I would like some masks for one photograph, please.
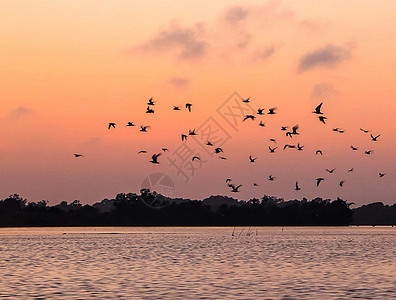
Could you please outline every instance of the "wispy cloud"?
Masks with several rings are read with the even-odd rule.
[[[169,79],[168,83],[174,86],[175,87],[179,88],[184,87],[188,85],[190,81],[188,78],[179,77],[175,77],[170,79]]]
[[[202,57],[207,53],[208,44],[204,37],[205,26],[204,23],[198,23],[192,27],[184,27],[173,22],[168,29],[163,30],[141,45],[137,46],[134,50],[148,52],[160,52],[169,51],[174,52],[179,59],[192,59]]]
[[[7,117],[8,119],[13,120],[17,120],[22,119],[31,115],[34,113],[33,110],[27,108],[23,106],[21,106],[17,108],[10,111]]]
[[[230,7],[232,8],[227,9],[224,15],[224,19],[229,25],[234,26],[238,26],[242,21],[246,20],[249,14],[249,10],[247,7],[237,6]]]
[[[329,44],[329,45],[305,54],[300,58],[300,59],[297,71],[300,73],[307,71],[317,67],[321,67],[330,68],[334,67],[342,62],[351,58],[352,46],[348,46],[342,47]]]
[[[311,97],[312,99],[327,98],[338,95],[339,93],[340,92],[328,83],[324,82],[323,82],[315,85],[312,90]]]
[[[253,54],[253,59],[256,60],[265,60],[273,55],[275,51],[275,47],[273,46],[271,46],[255,52],[254,56]]]

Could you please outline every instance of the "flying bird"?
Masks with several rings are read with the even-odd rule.
[[[276,114],[275,111],[276,110],[278,109],[275,107],[274,108],[270,108],[268,113],[267,114],[273,115],[271,114]]]
[[[275,143],[276,143],[276,140],[272,138],[269,139],[269,140]]]
[[[250,101],[250,97],[246,98],[248,99],[243,99],[242,102],[245,103],[249,103]]]
[[[178,106],[174,106],[173,109],[174,110],[176,111],[180,111],[180,107]]]
[[[318,154],[323,155],[322,150],[316,150],[315,154],[318,155]]]
[[[192,104],[190,103],[186,103],[185,107],[187,108],[189,112],[191,112],[191,108]]]
[[[318,117],[321,123],[322,122],[324,124],[326,124],[325,121],[327,118],[324,116],[320,116]]]
[[[74,153],[74,157],[78,158],[79,157],[84,157],[84,155],[80,154]]]
[[[298,142],[297,149],[299,151],[303,150],[303,147],[306,145],[300,145]]]
[[[127,122],[127,123],[126,127],[130,127],[135,126],[137,125],[133,124],[133,122]]]
[[[215,149],[215,153],[217,154],[221,152],[223,153],[223,149],[219,147]]]
[[[226,160],[227,158],[222,156],[218,157],[223,160]]]
[[[331,169],[327,169],[326,167],[326,171],[331,174],[335,171],[335,168],[330,170]]]
[[[264,112],[263,114],[264,109],[260,108],[257,109],[257,114],[260,115],[264,115]]]
[[[158,159],[158,157],[162,154],[160,153],[156,154],[153,154],[152,156],[152,160],[150,162],[154,164],[159,164]]]
[[[249,158],[250,162],[254,163],[257,158],[253,158],[250,154]]]
[[[213,145],[210,141],[207,141],[206,145],[210,146],[214,146]]]
[[[371,130],[366,130],[361,128],[359,129],[364,132],[365,133],[371,132],[369,131]]]
[[[313,113],[322,115],[324,113],[320,111],[322,110],[321,109],[323,102],[321,102],[315,109],[313,112]]]
[[[117,123],[108,123],[108,129],[113,128],[115,128],[116,124]]]
[[[317,178],[316,181],[316,186],[318,187],[321,182],[322,180],[323,182],[324,178]]]
[[[261,121],[260,120],[259,126],[264,127],[265,125],[265,123],[264,123]]]
[[[381,173],[380,171],[379,176],[381,178],[383,177],[387,174],[385,173]]]
[[[271,175],[270,174],[268,180],[271,181],[272,181],[276,178]]]
[[[230,178],[229,178],[227,178],[225,182],[227,183],[232,181],[231,180]]]
[[[139,154],[143,153],[147,153],[147,151],[145,150],[141,150],[137,153]]]
[[[154,100],[153,102],[153,98],[150,98],[148,101],[147,105],[153,105],[151,106],[155,105]]]
[[[275,150],[279,147],[271,148],[269,145],[268,149],[269,147],[270,153],[275,153]]]
[[[147,132],[147,128],[151,127],[149,126],[145,126],[141,125],[140,128],[141,128],[140,131],[143,132]]]
[[[355,147],[352,145],[350,146],[352,150],[357,151],[358,149],[358,147]]]
[[[288,128],[288,126],[281,126],[281,129],[282,131],[286,131]]]
[[[365,150],[365,154],[369,155],[373,153],[375,151],[371,150],[367,150],[366,152]]]
[[[296,131],[299,129],[299,125],[298,124],[292,127],[292,132],[290,133],[294,135],[298,135],[300,134]]]
[[[370,134],[372,141],[377,141],[377,139],[382,135],[380,134],[376,136],[372,136],[374,135]]]
[[[230,185],[231,189],[232,188],[231,192],[239,192],[239,188],[243,185],[233,186],[235,185]]]
[[[181,134],[181,137],[182,141],[187,140],[187,135],[185,134]]]
[[[257,187],[258,185],[259,184],[253,183],[253,186]]]
[[[154,110],[149,107],[151,106],[147,106],[146,113],[154,113]]]
[[[191,130],[189,130],[189,135],[197,135],[197,132],[196,134],[195,129]]]
[[[201,159],[197,156],[193,156],[192,160],[193,162],[196,158],[196,160],[200,160]]]
[[[342,187],[343,187],[343,185],[345,182],[345,180],[343,180],[339,182],[339,186]]]
[[[167,152],[169,150],[166,148],[162,148],[162,151]]]
[[[352,168],[347,171],[349,172],[353,172],[354,170],[354,168]]]
[[[297,191],[301,190],[301,187],[299,187],[298,182],[299,181],[296,181],[295,186],[295,190]]]
[[[244,121],[248,119],[254,120],[255,118],[255,116],[253,115],[246,115],[243,120]]]

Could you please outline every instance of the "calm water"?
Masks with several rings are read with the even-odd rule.
[[[251,228],[251,236],[246,236],[247,228],[239,235],[242,228],[235,229],[236,236],[230,236],[234,228],[130,228],[119,227],[115,228],[14,228],[0,229],[0,298],[23,299],[88,299],[92,298],[143,299],[358,299],[396,299],[396,228],[362,228],[283,228]]]

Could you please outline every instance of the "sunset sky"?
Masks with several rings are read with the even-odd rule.
[[[220,194],[246,199],[270,195],[292,199],[321,197],[334,199],[338,196],[359,205],[380,200],[386,204],[396,203],[396,147],[394,114],[396,109],[396,2],[392,0],[366,1],[323,1],[319,0],[295,1],[185,1],[146,0],[142,1],[72,1],[48,0],[44,1],[12,0],[0,2],[0,123],[0,198],[16,193],[31,201],[48,200],[50,204],[78,199],[84,203],[93,203],[121,192],[138,192],[145,177],[154,172],[166,173],[174,181],[174,196],[197,199]],[[190,172],[188,182],[169,162],[176,157],[175,151],[182,145],[180,135],[213,121],[228,138],[222,146],[226,160],[219,159],[217,155],[210,156],[198,142],[191,137],[184,144],[205,161],[193,175],[183,163],[184,172]],[[231,126],[222,112],[235,98],[235,92],[244,98],[250,97],[252,109],[278,107],[277,115],[266,115]],[[300,135],[291,139],[279,128],[299,124]],[[327,124],[321,124],[312,111],[322,101]],[[231,178],[235,184],[243,184],[239,193],[231,193],[225,184],[225,178]],[[161,152],[163,146],[170,150],[159,157],[160,165],[149,164],[152,154]],[[124,127],[128,121],[151,126],[145,134],[136,127]],[[285,143],[305,145],[304,151],[282,150]],[[154,114],[145,114],[147,100],[152,97],[156,102]],[[276,138],[279,147],[275,153],[269,154],[270,138]],[[359,128],[370,129],[374,135],[381,134],[376,143]],[[116,129],[107,130],[108,121],[117,123]],[[191,114],[184,107],[186,101],[193,104]],[[318,189],[314,181],[318,177],[325,177]],[[254,164],[249,162],[249,154],[258,158]],[[182,111],[172,111],[173,105],[182,106]],[[323,156],[315,156],[316,149],[323,149]],[[345,133],[332,132],[337,127],[344,129]],[[84,157],[74,158],[72,153],[82,153]],[[325,168],[336,169],[333,174],[326,173]],[[270,174],[277,178],[272,182],[266,180]],[[374,150],[373,155],[365,155],[364,150]],[[297,180],[302,190],[293,190]],[[337,186],[340,180],[345,180],[344,188]],[[358,151],[351,151],[350,145],[359,147]],[[149,154],[136,154],[140,150],[147,150]],[[260,120],[266,123],[265,127],[257,126]],[[381,180],[378,172],[387,173]],[[353,167],[355,172],[346,172]]]

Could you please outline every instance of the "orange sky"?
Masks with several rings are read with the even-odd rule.
[[[53,203],[78,199],[85,203],[92,203],[120,192],[137,192],[144,177],[156,171],[170,175],[175,184],[175,196],[201,199],[212,194],[224,194],[246,199],[267,194],[286,198],[340,197],[361,204],[376,201],[395,203],[395,147],[393,114],[396,108],[396,58],[396,28],[393,21],[396,17],[396,3],[392,1],[179,1],[13,1],[0,2],[1,69],[0,78],[0,119],[2,130],[0,134],[0,198],[16,192],[33,201],[45,199]],[[201,125],[212,116],[232,138],[223,146],[227,161],[212,157],[186,183],[168,163],[181,143],[180,134]],[[251,97],[253,109],[278,106],[278,114],[239,124],[235,130],[215,111],[236,91],[243,97]],[[304,151],[282,150],[274,154],[267,153],[270,137],[276,138],[281,148],[285,142],[306,144]],[[301,135],[291,140],[284,135],[279,126],[299,124]],[[321,100],[328,120],[328,125],[320,124],[312,111]],[[243,185],[239,194],[231,194],[223,181],[228,177]],[[152,165],[148,161],[152,153],[159,152],[162,146],[170,149],[169,153],[160,157],[161,165]],[[124,128],[127,121],[152,126],[147,134],[140,133],[137,128]],[[152,96],[157,102],[155,115],[145,114],[146,102]],[[193,113],[172,111],[173,104],[182,106],[187,102],[193,103]],[[361,126],[382,134],[376,143],[360,131]],[[204,157],[204,151],[190,138],[187,144]],[[314,178],[323,176],[327,179],[318,189],[314,185]],[[334,126],[346,129],[343,135],[332,132]],[[107,122],[117,122],[116,130],[107,130]],[[322,158],[313,154],[319,147],[326,153]],[[299,180],[302,191],[294,192],[294,182]],[[248,163],[249,154],[258,158],[255,164]],[[364,155],[363,150],[375,149],[373,156]],[[326,174],[325,168],[337,168],[333,175]],[[86,156],[76,160],[72,153],[81,153]],[[273,183],[267,180],[269,173],[277,178]],[[339,180],[346,180],[344,188],[337,187]],[[260,119],[267,123],[263,129],[257,125]],[[150,155],[137,155],[141,149],[147,150]],[[350,144],[360,147],[358,152],[351,151]],[[386,172],[386,176],[380,180],[377,172]],[[356,168],[353,174],[345,172],[352,167]],[[260,186],[253,189],[253,182]]]

